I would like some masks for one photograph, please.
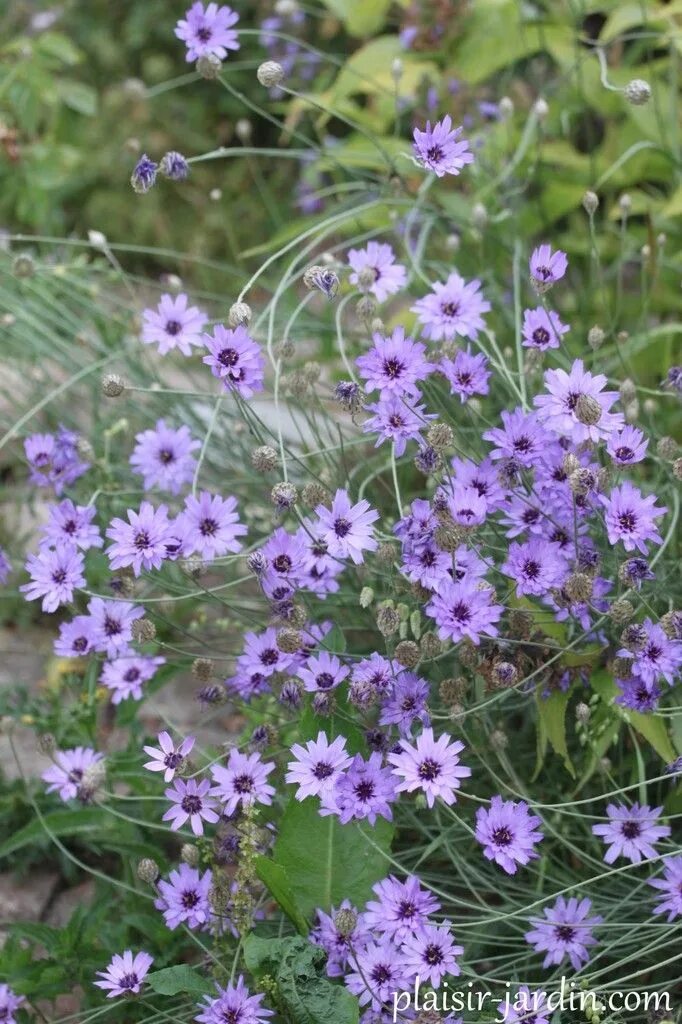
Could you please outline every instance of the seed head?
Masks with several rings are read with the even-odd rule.
[[[531,635],[533,629],[534,621],[532,612],[526,609],[512,609],[509,616],[509,625],[511,637],[517,639],[528,639]]]
[[[590,348],[594,351],[600,348],[605,338],[605,333],[602,328],[597,325],[595,325],[589,330],[587,338]]]
[[[471,210],[471,220],[472,226],[479,230],[481,230],[487,226],[489,219],[488,213],[486,207],[480,202],[474,204]]]
[[[186,843],[182,845],[180,853],[180,859],[185,863],[191,867],[198,867],[200,857],[198,848],[194,845],[190,843]]]
[[[602,408],[599,402],[593,396],[581,394],[578,398],[575,407],[575,415],[579,422],[585,425],[592,426],[600,421],[602,413]]]
[[[138,643],[149,643],[155,639],[157,632],[155,624],[147,618],[142,618],[133,622],[131,629],[133,639]]]
[[[159,875],[159,868],[157,863],[151,858],[143,858],[138,862],[137,871],[138,878],[142,881],[150,885],[154,885]]]
[[[610,607],[608,613],[613,622],[617,624],[628,622],[635,615],[635,610],[631,602],[625,599],[621,599],[614,602]]]
[[[451,447],[454,441],[454,433],[452,429],[448,424],[440,422],[432,424],[427,433],[427,442],[436,452],[440,453]]]
[[[314,508],[321,504],[326,504],[330,497],[329,491],[323,485],[316,482],[305,484],[301,492],[301,500],[303,504],[309,507]]]
[[[439,685],[439,696],[445,704],[452,704],[460,702],[465,693],[467,688],[467,683],[465,679],[450,677],[441,681]]]
[[[632,79],[625,88],[624,92],[626,100],[631,104],[635,106],[645,105],[651,97],[651,89],[648,83],[642,79]]]
[[[596,481],[596,477],[594,472],[587,468],[581,468],[569,474],[569,485],[573,493],[579,496],[584,496],[595,487]]]
[[[343,937],[347,937],[352,934],[357,924],[357,913],[351,909],[340,909],[334,917],[334,923],[337,933]]]
[[[198,74],[203,78],[207,80],[216,80],[220,75],[222,68],[222,61],[214,53],[209,55],[201,56],[196,63],[195,68]]]
[[[30,278],[34,276],[36,269],[35,261],[31,255],[27,253],[23,253],[16,256],[12,265],[12,273],[18,278]]]
[[[682,612],[676,610],[672,610],[663,615],[660,620],[660,624],[669,640],[682,640]]]
[[[278,649],[283,652],[292,654],[300,650],[303,645],[303,637],[300,631],[296,629],[285,627],[278,631],[276,637],[276,641]]]
[[[478,665],[478,651],[474,644],[467,638],[460,643],[457,653],[461,665],[467,668],[476,668]]]
[[[623,657],[617,657],[613,659],[612,669],[613,673],[617,678],[626,680],[632,677],[632,662],[630,659]]]
[[[508,747],[509,741],[507,734],[500,728],[496,728],[490,735],[490,742],[493,749],[501,751]]]
[[[443,646],[441,641],[435,633],[431,632],[427,632],[422,636],[419,644],[421,657],[424,660],[431,660],[439,656],[442,652]]]
[[[400,616],[394,607],[388,603],[380,606],[377,612],[376,619],[377,627],[382,636],[388,637],[394,634],[399,630],[400,624]]]
[[[682,458],[678,458],[673,462],[672,467],[673,475],[677,480],[682,481]]]
[[[645,628],[640,624],[635,623],[626,627],[621,634],[621,642],[626,649],[634,653],[642,650],[647,641],[647,633]]]
[[[194,677],[201,682],[207,682],[213,677],[215,666],[213,660],[209,658],[196,658],[193,663],[191,670]]]
[[[674,438],[669,436],[663,436],[657,443],[657,454],[666,461],[673,462],[678,455],[679,447]]]
[[[420,662],[421,653],[418,644],[413,641],[405,640],[399,643],[395,649],[395,657],[397,661],[407,669],[412,669]]]
[[[563,588],[572,603],[580,603],[589,601],[593,593],[594,581],[592,577],[584,573],[578,572],[570,574]]]
[[[363,398],[362,392],[359,385],[352,381],[341,381],[335,386],[333,394],[336,400],[343,408],[354,414],[360,408]]]
[[[287,482],[280,482],[275,484],[271,491],[271,501],[279,512],[283,512],[292,508],[298,502],[298,492],[295,486]]]
[[[389,542],[384,542],[379,545],[375,555],[376,559],[381,563],[385,565],[390,565],[395,561],[397,552],[395,545]]]
[[[250,306],[244,302],[235,302],[230,307],[228,314],[228,325],[233,329],[241,325],[248,326],[252,318],[252,311]]]
[[[51,756],[56,750],[56,740],[52,733],[44,733],[39,736],[37,745],[39,752],[47,756]]]
[[[158,169],[158,164],[153,161],[144,153],[138,161],[131,175],[130,183],[134,191],[138,194],[145,194],[154,186]]]
[[[516,683],[518,676],[518,672],[516,668],[511,662],[501,661],[495,664],[492,669],[491,676],[492,681],[495,688],[507,688],[511,687]]]
[[[590,190],[587,190],[582,197],[582,203],[583,207],[590,217],[596,212],[599,205],[599,199],[596,193]]]
[[[433,535],[436,546],[442,551],[448,553],[453,553],[462,542],[463,538],[463,531],[459,526],[455,525],[443,524],[436,528]]]
[[[276,451],[270,446],[265,445],[257,448],[251,453],[251,463],[257,472],[264,473],[272,471],[278,464],[278,456]]]
[[[284,68],[278,62],[272,61],[266,61],[259,66],[256,73],[257,79],[260,84],[266,88],[273,88],[279,85],[283,80],[285,75]]]

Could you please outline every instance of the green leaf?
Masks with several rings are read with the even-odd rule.
[[[554,691],[549,697],[544,698],[538,693],[536,699],[538,710],[538,758],[534,778],[537,778],[543,763],[548,741],[552,748],[563,760],[565,767],[574,778],[575,771],[568,752],[566,737],[565,715],[569,697],[569,692]]]
[[[73,80],[63,79],[56,82],[56,89],[59,96],[65,105],[76,112],[86,116],[93,116],[97,110],[97,94],[95,89],[84,83]]]
[[[323,0],[325,6],[343,22],[348,32],[352,35],[362,37],[374,34],[383,27],[392,0]]]
[[[317,798],[308,798],[300,803],[292,797],[284,812],[274,850],[274,859],[285,871],[297,904],[303,914],[310,917],[317,907],[327,909],[347,898],[354,904],[364,904],[370,896],[372,885],[386,874],[386,853],[390,848],[394,826],[380,818],[372,829],[368,824],[349,823],[343,826],[334,815],[320,817]]]
[[[289,918],[302,935],[307,935],[309,929],[305,918],[298,906],[286,872],[284,868],[266,856],[259,856],[256,861],[256,873],[276,901],[280,908]]]
[[[59,810],[43,815],[41,820],[36,818],[23,828],[17,831],[0,845],[0,859],[35,843],[43,842],[48,838],[48,832],[59,837],[76,835],[91,832],[110,832],[120,826],[115,819],[99,808],[84,808],[77,810]]]
[[[646,714],[635,712],[613,702],[618,693],[618,688],[614,679],[607,673],[602,671],[594,674],[591,679],[592,688],[596,691],[607,704],[611,705],[621,718],[632,726],[654,749],[667,764],[674,761],[677,756],[664,720],[653,712]]]
[[[257,976],[267,975],[275,979],[277,987],[277,1000],[289,1019],[299,1024],[357,1024],[359,1017],[358,1001],[342,986],[329,981],[323,974],[326,955],[323,950],[300,937],[293,937],[282,939],[265,939],[251,934],[244,942],[244,957],[248,969]]]
[[[153,972],[147,975],[146,980],[152,989],[158,994],[171,996],[179,994],[202,995],[212,994],[215,990],[213,985],[209,979],[205,978],[187,964],[181,964]]]

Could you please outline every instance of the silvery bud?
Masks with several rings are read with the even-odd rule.
[[[624,91],[625,97],[630,104],[637,106],[643,105],[647,103],[651,97],[651,89],[648,83],[642,79],[634,79],[629,82]]]
[[[252,318],[252,311],[250,306],[244,302],[236,302],[230,306],[228,314],[228,324],[233,329],[240,325],[248,326]]]
[[[266,88],[272,88],[278,86],[283,81],[285,73],[282,65],[274,61],[266,61],[259,66],[256,73],[257,79],[260,84]]]

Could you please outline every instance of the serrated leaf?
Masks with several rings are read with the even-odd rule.
[[[308,924],[298,905],[285,869],[268,857],[258,855],[255,865],[256,873],[276,901],[281,910],[288,916],[301,935],[307,935],[309,929]]]
[[[576,773],[569,755],[567,746],[565,717],[569,696],[568,692],[555,691],[545,698],[538,693],[537,697],[538,717],[538,759],[534,779],[538,775],[543,763],[546,750],[547,742],[562,759],[566,768],[574,779]]]
[[[146,981],[155,992],[162,995],[188,994],[201,996],[215,993],[215,988],[211,981],[200,974],[193,968],[186,964],[181,964],[152,972],[146,976]]]

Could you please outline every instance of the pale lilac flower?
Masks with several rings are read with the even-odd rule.
[[[456,353],[454,359],[442,358],[440,364],[440,369],[450,385],[451,394],[459,395],[461,403],[465,403],[470,398],[475,395],[486,395],[489,391],[488,381],[491,375],[487,357],[480,353],[472,354],[469,345],[466,350],[460,349]]]
[[[561,964],[567,956],[574,970],[579,971],[584,963],[589,961],[588,947],[594,945],[597,941],[592,934],[593,927],[604,920],[601,916],[588,917],[593,906],[588,897],[578,901],[574,896],[567,901],[560,896],[552,907],[544,909],[544,919],[531,918],[530,923],[534,928],[525,935],[526,941],[532,945],[536,951],[546,953],[542,967]]]
[[[610,821],[606,824],[592,825],[592,834],[602,837],[608,848],[604,855],[604,863],[611,864],[619,857],[623,857],[638,865],[644,858],[655,858],[657,854],[654,843],[671,835],[670,827],[657,824],[663,808],[661,806],[654,808],[634,802],[632,807],[610,803],[606,809]]]
[[[518,465],[527,468],[537,464],[541,459],[548,443],[548,434],[539,422],[538,417],[535,413],[525,413],[520,407],[510,412],[503,409],[501,416],[503,427],[493,428],[483,433],[482,437],[495,445],[490,456],[493,461],[505,459],[514,465]]]
[[[415,398],[419,397],[417,382],[426,379],[435,367],[425,359],[426,348],[423,344],[405,336],[405,332],[403,326],[397,326],[389,337],[377,332],[373,336],[374,347],[355,361],[365,381],[365,388],[368,392],[377,389],[381,391],[383,397],[388,392]]]
[[[438,626],[438,635],[442,640],[449,639],[459,643],[466,636],[476,645],[480,644],[480,635],[497,636],[499,631],[495,625],[502,615],[503,607],[493,603],[494,591],[490,588],[479,589],[474,579],[463,578],[460,582],[443,582],[425,607],[426,614],[435,620]]]
[[[396,725],[401,735],[409,735],[415,722],[419,721],[424,726],[431,724],[427,708],[427,703],[430,689],[427,681],[411,672],[404,671],[397,676],[392,693],[383,701],[379,721],[380,725]]]
[[[210,352],[203,359],[204,363],[210,367],[213,375],[221,380],[226,390],[234,390],[243,398],[251,398],[255,392],[261,392],[263,388],[265,361],[259,345],[251,338],[245,326],[241,324],[234,329],[228,329],[221,325],[214,326],[213,335],[203,334],[201,339]]]
[[[456,483],[447,499],[447,508],[455,523],[467,527],[471,527],[482,524],[486,517],[488,510],[487,502],[474,487],[462,487]]]
[[[627,679],[616,679],[615,681],[619,689],[619,695],[615,697],[615,703],[643,714],[647,714],[657,709],[662,692],[656,683],[648,683],[639,677],[632,676]]]
[[[522,343],[524,347],[534,348],[543,351],[560,348],[561,337],[570,330],[569,326],[563,323],[557,313],[541,306],[534,309],[525,309],[522,330]]]
[[[187,45],[186,62],[195,62],[202,57],[215,56],[222,60],[228,56],[228,51],[237,51],[240,47],[237,33],[233,27],[239,20],[239,15],[228,6],[210,2],[205,6],[198,0],[185,12],[185,18],[178,21],[175,30],[175,35]]]
[[[195,744],[195,737],[189,736],[183,739],[176,748],[168,732],[162,731],[157,738],[160,747],[144,746],[144,752],[153,759],[143,765],[145,769],[155,772],[164,772],[164,779],[166,783],[171,782],[176,772],[183,764]]]
[[[207,870],[201,875],[199,871],[182,862],[177,869],[170,872],[168,881],[161,879],[158,883],[159,897],[155,901],[155,907],[163,912],[167,927],[172,930],[184,923],[191,929],[203,928],[208,924],[212,916],[209,900],[209,893],[212,885],[213,877],[211,870]]]
[[[54,754],[54,763],[41,776],[42,780],[48,783],[47,793],[58,792],[60,799],[65,802],[72,799],[87,799],[91,793],[87,784],[87,772],[94,765],[103,760],[103,755],[90,748],[80,747],[59,751]]]
[[[159,568],[168,556],[168,546],[174,539],[173,527],[169,519],[167,506],[161,504],[156,510],[150,502],[143,501],[138,511],[127,509],[127,521],[117,517],[113,519],[105,534],[112,542],[107,551],[112,569],[132,567],[135,576],[140,576],[141,572]]]
[[[624,422],[623,414],[609,412],[619,397],[618,391],[603,391],[608,379],[602,374],[593,374],[585,370],[582,360],[577,359],[573,363],[569,373],[562,369],[550,369],[545,372],[544,378],[547,394],[537,395],[534,400],[540,421],[558,435],[568,437],[576,444],[589,440],[596,442],[620,429]],[[581,398],[591,400],[599,406],[600,414],[596,423],[585,424],[577,417],[580,410],[579,402]]]
[[[541,596],[547,594],[550,590],[560,588],[568,575],[568,567],[566,561],[557,546],[546,540],[535,539],[521,544],[515,542],[510,545],[507,560],[501,565],[500,570],[515,581],[517,596],[530,595]]]
[[[349,970],[345,978],[346,987],[357,997],[361,1007],[369,1004],[373,1010],[382,1010],[382,1005],[389,1005],[394,993],[402,991],[409,980],[400,951],[386,938],[378,942],[369,942],[362,950],[353,950],[349,958]]]
[[[395,798],[395,785],[390,769],[382,766],[381,753],[373,752],[366,761],[360,754],[355,755],[349,768],[338,776],[334,788],[323,792],[320,813],[323,817],[331,814],[338,815],[342,825],[354,820],[366,819],[374,826],[378,815],[390,821],[392,817],[391,804]]]
[[[275,791],[274,787],[267,783],[267,778],[275,766],[273,762],[263,762],[258,752],[246,755],[232,747],[228,759],[227,766],[215,765],[211,766],[211,773],[216,784],[210,792],[223,804],[227,814],[231,814],[239,807],[249,806],[255,803],[270,805]]]
[[[25,439],[24,448],[27,460],[31,469],[30,478],[31,482],[40,487],[52,486],[56,495],[60,495],[66,487],[72,484],[90,468],[90,464],[81,459],[78,448],[79,436],[61,425],[55,434],[34,434]]]
[[[202,1012],[193,1019],[201,1024],[262,1024],[265,1020],[273,1015],[273,1011],[267,1009],[261,1005],[263,998],[262,994],[251,995],[249,990],[245,984],[241,974],[235,983],[229,982],[224,989],[217,985],[218,997],[205,996],[205,1002],[200,1003],[198,1007]]]
[[[641,625],[641,642],[634,652],[624,648],[618,651],[618,657],[632,658],[632,674],[636,677],[642,679],[647,685],[652,686],[662,677],[673,686],[682,661],[682,642],[669,638],[661,626],[652,622],[651,618],[646,618]]]
[[[142,700],[144,684],[153,678],[158,667],[165,663],[166,659],[160,656],[140,655],[133,652],[128,652],[121,655],[114,660],[104,664],[100,677],[100,683],[112,692],[112,703],[117,704],[126,699]]]
[[[416,403],[416,399],[404,397],[389,392],[382,395],[378,402],[364,406],[367,412],[374,413],[363,424],[363,433],[378,433],[376,448],[386,441],[393,442],[395,457],[401,457],[404,453],[409,440],[421,442],[421,430],[432,420],[436,418],[436,414],[428,414],[424,405]]]
[[[48,521],[43,528],[43,542],[49,546],[54,546],[71,544],[84,551],[94,547],[101,547],[103,542],[98,528],[92,521],[96,513],[95,505],[77,506],[69,499],[65,499],[58,504],[50,507]]]
[[[547,1007],[547,993],[541,990],[531,991],[527,985],[521,985],[517,991],[513,999],[499,1003],[497,1007],[498,1016],[504,1018],[504,1024],[549,1024],[553,1015],[553,1010]]]
[[[203,821],[213,824],[218,822],[219,816],[214,809],[216,805],[215,801],[209,794],[211,784],[207,778],[199,781],[193,778],[186,780],[177,777],[174,782],[174,786],[165,790],[165,795],[172,805],[164,814],[162,820],[171,822],[172,831],[178,830],[185,822],[189,820],[192,831],[195,835],[203,835]]]
[[[80,615],[75,617],[70,621],[61,623],[59,627],[60,633],[54,644],[54,652],[63,657],[78,657],[88,655],[94,648],[94,628],[90,615]]]
[[[373,891],[379,899],[368,901],[363,919],[369,927],[383,933],[399,946],[411,935],[419,934],[429,922],[429,916],[438,912],[440,905],[436,897],[429,891],[421,887],[420,881],[415,875],[410,875],[403,881],[398,880],[395,876],[391,875],[373,886]]]
[[[620,430],[611,434],[608,439],[606,449],[616,465],[628,465],[642,461],[645,457],[649,442],[641,431],[630,425],[626,425]]]
[[[322,504],[315,509],[323,529],[323,539],[327,545],[329,554],[337,558],[350,558],[356,564],[361,564],[364,560],[363,551],[375,551],[379,544],[374,538],[372,524],[379,519],[379,513],[370,507],[369,502],[364,499],[352,506],[347,490],[339,489],[334,496],[330,510]]]
[[[550,244],[542,244],[533,251],[529,261],[530,274],[539,291],[545,291],[565,275],[568,264],[567,256],[562,250],[552,251]]]
[[[242,544],[238,538],[247,534],[247,527],[239,521],[236,498],[231,496],[226,499],[203,491],[197,497],[190,495],[186,497],[184,510],[178,518],[178,525],[184,537],[183,555],[189,555],[197,553],[204,559],[208,560],[241,550]]]
[[[403,779],[397,786],[397,791],[413,792],[418,789],[423,791],[428,806],[433,808],[436,798],[441,798],[448,805],[456,802],[455,791],[461,786],[461,779],[471,777],[471,768],[460,764],[459,755],[464,748],[464,743],[454,740],[445,732],[435,741],[432,728],[426,728],[413,745],[401,739],[401,753],[390,753],[387,758],[393,766],[393,774]]]
[[[669,858],[665,860],[663,877],[649,880],[648,884],[662,893],[663,897],[653,910],[655,915],[666,913],[668,922],[672,921],[677,917],[682,916],[682,855]]]
[[[463,947],[455,944],[450,932],[449,924],[434,925],[429,923],[423,926],[421,930],[405,938],[401,948],[401,955],[404,960],[406,972],[413,978],[419,977],[422,983],[426,982],[437,988],[445,975],[457,976],[462,972],[456,958],[464,952]]]
[[[13,1014],[21,1005],[24,1001],[24,996],[16,995],[8,985],[4,983],[0,985],[0,1020],[5,1024],[16,1024],[16,1019]]]
[[[182,426],[176,429],[169,427],[164,419],[159,419],[154,429],[148,429],[136,435],[136,445],[130,457],[130,464],[134,472],[142,476],[145,490],[150,490],[157,487],[172,494],[178,494],[186,484],[192,481],[196,467],[196,459],[192,453],[200,447],[200,442],[193,439],[187,426]]]
[[[86,586],[83,554],[74,546],[60,543],[55,549],[42,548],[36,555],[29,555],[26,565],[26,569],[31,577],[31,582],[21,585],[19,589],[26,594],[26,601],[42,599],[42,611],[50,613],[55,612],[60,605],[71,602],[75,589]]]
[[[142,341],[146,344],[157,344],[159,353],[163,355],[177,348],[185,357],[191,355],[193,345],[202,345],[201,336],[207,321],[206,315],[197,307],[188,305],[188,296],[182,292],[174,298],[168,294],[162,295],[156,309],[145,309],[143,313]]]
[[[371,292],[379,302],[383,302],[390,296],[400,291],[406,284],[407,274],[404,266],[395,262],[395,255],[391,246],[387,244],[370,241],[364,249],[349,249],[348,254],[348,261],[353,273],[349,276],[350,283],[365,291]],[[362,272],[363,278],[373,275],[373,281],[368,284],[359,278]]]
[[[7,581],[12,571],[12,565],[5,549],[0,547],[0,585],[4,585]]]
[[[470,150],[468,140],[460,138],[463,127],[452,128],[452,118],[447,114],[442,120],[435,122],[432,129],[430,121],[426,122],[425,131],[415,128],[413,132],[413,150],[419,164],[441,177],[447,174],[458,175],[465,165],[473,163],[474,157]]]
[[[662,538],[655,525],[655,520],[667,512],[667,507],[656,506],[656,498],[651,495],[645,496],[627,480],[613,489],[607,497],[600,494],[599,498],[605,510],[604,515],[609,542],[614,545],[620,541],[628,552],[637,549],[643,554],[647,555],[647,542],[662,543]]]
[[[104,653],[110,658],[115,657],[128,649],[132,641],[132,622],[144,616],[144,609],[129,602],[117,600],[107,600],[96,597],[88,602],[88,616],[91,622],[91,642],[95,649]]]
[[[373,936],[365,921],[365,915],[357,912],[348,899],[343,899],[338,910],[352,911],[356,916],[356,923],[352,930],[339,932],[335,922],[338,912],[333,906],[329,915],[319,908],[316,911],[316,924],[311,930],[308,937],[311,942],[322,947],[327,955],[326,972],[329,977],[341,977],[345,975],[349,957],[352,950],[361,950],[372,940]]]
[[[144,152],[137,161],[131,174],[130,179],[130,183],[134,191],[138,194],[145,194],[155,185],[159,165]]]
[[[306,691],[311,692],[329,692],[337,687],[349,674],[349,668],[341,663],[338,657],[325,651],[321,651],[318,655],[309,658],[304,667],[298,669],[297,674],[303,683]]]
[[[139,993],[145,978],[154,959],[147,953],[142,951],[134,955],[131,950],[127,950],[122,954],[115,954],[106,970],[96,972],[101,981],[95,981],[94,985],[106,991],[108,998],[123,996],[128,996]]]
[[[457,483],[462,486],[475,488],[479,495],[484,498],[490,511],[503,506],[507,490],[501,486],[498,469],[491,458],[487,458],[477,464],[471,460],[457,457],[453,457],[451,463]]]
[[[436,341],[442,340],[451,341],[458,335],[475,341],[479,331],[484,329],[485,323],[482,314],[490,310],[490,303],[480,294],[481,282],[477,279],[467,282],[457,273],[453,271],[445,282],[438,282],[434,284],[432,292],[415,303],[411,308],[418,316],[422,324],[422,333],[425,338]]]
[[[333,789],[340,774],[349,767],[353,759],[346,749],[346,739],[342,736],[338,736],[330,743],[325,733],[320,730],[316,740],[310,740],[305,745],[295,744],[290,748],[295,760],[288,762],[288,771],[285,777],[285,782],[297,785],[296,799],[301,801],[310,796],[322,796],[325,792]]]
[[[538,856],[534,845],[543,839],[543,835],[539,828],[542,819],[529,813],[528,806],[524,801],[504,801],[500,795],[492,796],[490,809],[478,808],[476,815],[475,837],[483,847],[484,856],[489,860],[493,860],[509,874],[515,874],[519,865],[525,865]]]

